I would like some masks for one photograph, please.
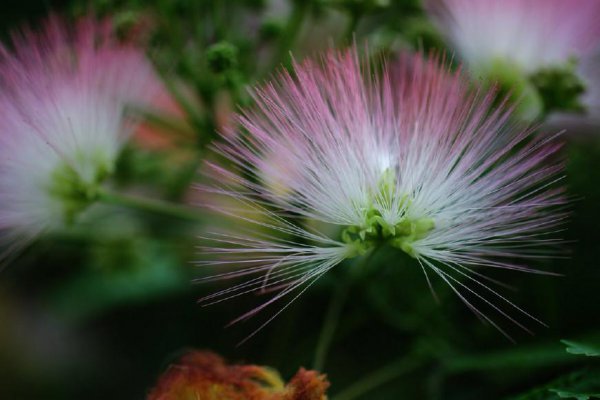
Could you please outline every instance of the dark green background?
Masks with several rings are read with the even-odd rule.
[[[255,320],[225,329],[226,323],[262,300],[253,296],[206,308],[195,303],[198,298],[215,290],[213,286],[192,284],[190,280],[203,274],[189,263],[197,257],[193,227],[160,218],[118,211],[114,220],[119,230],[91,225],[87,235],[67,239],[50,237],[39,241],[3,270],[0,276],[0,399],[141,399],[168,365],[188,349],[212,349],[235,361],[269,365],[279,369],[287,379],[301,366],[310,367],[327,304],[347,265],[340,265],[253,339],[240,347],[235,345],[264,320],[264,315]],[[490,326],[482,323],[439,282],[434,283],[441,300],[438,305],[431,295],[419,267],[413,261],[390,250],[380,251],[373,261],[375,273],[352,289],[324,371],[332,382],[332,395],[389,363],[407,371],[362,397],[366,399],[495,399],[522,395],[530,400],[558,398],[543,385],[570,387],[588,385],[581,390],[600,392],[599,383],[594,376],[597,359],[567,354],[560,340],[565,338],[600,345],[600,227],[600,131],[565,135],[566,181],[570,195],[572,215],[563,234],[568,258],[535,262],[533,266],[564,274],[561,278],[505,272],[494,275],[518,290],[504,292],[510,299],[548,324],[548,328],[529,323],[536,335],[530,336],[513,326],[507,328],[517,343],[512,343]],[[0,6],[0,24],[3,33],[24,21],[34,22],[50,10],[71,13],[86,7],[79,2],[4,1]],[[411,36],[414,32],[403,32],[394,14],[370,16],[358,29],[365,36],[379,24],[400,35]],[[159,10],[169,2],[100,2],[99,10],[140,9],[140,4]],[[143,162],[160,162],[160,157],[143,155]],[[170,44],[164,37],[157,44],[164,47]],[[192,3],[179,1],[183,11]],[[583,377],[567,375],[582,370]],[[182,23],[173,16],[172,24]]]

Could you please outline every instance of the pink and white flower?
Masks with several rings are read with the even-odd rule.
[[[580,112],[587,109],[589,115],[596,111],[595,104],[589,103],[585,92],[595,91],[589,84],[589,77],[582,75],[582,65],[589,63],[589,59],[600,51],[600,2],[593,0],[477,0],[427,0],[426,5],[438,26],[476,77],[497,83],[519,101],[519,115],[529,121],[556,112]]]
[[[243,320],[288,295],[294,300],[319,278],[344,260],[362,255],[385,243],[412,256],[425,273],[432,272],[446,282],[480,317],[489,318],[473,306],[472,299],[512,320],[504,306],[521,311],[485,284],[480,267],[535,271],[517,261],[538,257],[557,243],[547,235],[564,219],[560,207],[564,202],[561,188],[552,188],[563,167],[552,158],[560,146],[552,139],[534,135],[509,120],[512,110],[503,105],[494,109],[495,93],[473,90],[460,72],[454,73],[439,65],[439,59],[410,54],[384,65],[379,75],[361,62],[355,50],[341,52],[331,51],[318,62],[309,60],[294,65],[294,76],[284,71],[274,81],[254,92],[255,106],[238,116],[239,133],[227,132],[217,151],[231,163],[226,167],[214,162],[207,166],[213,182],[202,190],[228,198],[220,208],[214,202],[209,206],[225,216],[256,225],[256,229],[218,232],[208,236],[213,244],[203,249],[208,259],[200,264],[233,269],[207,279],[247,278],[240,283],[203,299],[207,303],[217,302],[251,292],[276,292],[270,300],[239,318]],[[275,157],[284,168],[264,164]]]
[[[544,67],[560,66],[568,62],[573,58],[578,59],[584,58],[600,49],[600,2],[593,0],[456,0],[428,0],[427,4],[438,25],[447,36],[465,62],[476,70],[489,68],[489,64],[499,61],[509,62],[527,73],[533,73]]]
[[[38,31],[27,29],[14,33],[10,44],[0,46],[0,235],[13,246],[20,246],[45,231],[63,226],[88,206],[94,187],[112,173],[119,152],[130,136],[136,122],[129,112],[129,106],[142,107],[149,105],[153,94],[159,86],[154,70],[141,49],[132,43],[119,41],[115,36],[110,22],[86,18],[72,25],[54,15],[46,21]]]

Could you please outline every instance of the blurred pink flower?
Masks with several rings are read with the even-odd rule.
[[[528,260],[547,253],[557,242],[547,236],[565,216],[553,208],[564,203],[562,189],[549,188],[558,178],[563,167],[550,159],[560,146],[551,138],[531,135],[532,131],[509,122],[512,110],[502,105],[493,109],[495,93],[472,89],[461,73],[453,73],[439,65],[439,58],[408,55],[382,66],[382,74],[374,74],[367,61],[361,62],[355,50],[342,52],[330,51],[318,62],[308,60],[294,66],[294,76],[284,71],[271,83],[255,91],[256,106],[240,114],[241,135],[226,133],[217,151],[231,163],[229,168],[210,162],[207,169],[214,183],[202,189],[227,199],[207,206],[242,223],[235,232],[215,233],[206,238],[212,242],[203,250],[207,258],[200,265],[236,268],[206,279],[217,280],[244,277],[248,280],[202,299],[209,304],[251,292],[276,292],[270,300],[237,319],[243,320],[290,294],[291,298],[281,311],[324,274],[344,260],[366,253],[385,242],[415,258],[427,277],[427,270],[442,278],[481,318],[489,319],[472,304],[478,302],[517,323],[494,299],[511,309],[522,311],[482,282],[485,278],[477,267],[485,267],[534,272],[514,259]],[[239,209],[252,210],[253,214],[238,215]],[[244,230],[248,223],[255,223],[256,229]],[[332,229],[337,227],[338,235],[327,235]],[[267,160],[275,160],[277,165],[267,166]]]
[[[475,69],[486,68],[495,61],[506,61],[529,73],[535,72],[544,67],[561,65],[568,62],[572,57],[577,59],[584,58],[600,48],[600,2],[596,0],[448,0],[427,0],[426,4],[441,29],[447,36],[465,62]]]
[[[122,42],[115,37],[110,20],[99,21],[90,17],[71,24],[53,15],[37,30],[26,28],[12,34],[12,43],[0,47],[0,236],[14,247],[21,246],[44,231],[62,226],[86,208],[95,187],[113,171],[118,154],[136,126],[136,120],[129,107],[148,107],[160,85],[152,66],[141,49],[130,40]]]
[[[529,121],[558,112],[578,113],[582,109],[588,109],[588,115],[598,111],[597,105],[590,103],[590,92],[598,91],[589,84],[599,79],[590,76],[585,66],[600,49],[600,2],[596,0],[482,0],[478,1],[460,0],[427,0],[426,5],[437,24],[475,76],[490,81],[497,82],[519,102],[518,115]],[[594,69],[593,74],[598,75],[599,71]]]

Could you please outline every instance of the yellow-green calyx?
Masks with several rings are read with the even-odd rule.
[[[395,224],[388,223],[382,215],[380,211],[373,207],[366,213],[366,218],[364,224],[345,228],[341,235],[343,242],[349,245],[349,257],[363,255],[371,249],[381,244],[388,243],[393,246],[416,258],[418,255],[413,246],[414,242],[424,238],[435,226],[434,219],[426,217],[417,219],[405,217]],[[372,197],[380,204],[393,204],[392,196],[397,196],[395,189],[395,172],[388,167],[383,173],[379,183],[379,193]],[[411,203],[409,196],[404,195],[397,204],[398,209],[403,210],[405,214]]]
[[[388,243],[394,247],[400,249],[409,255],[416,258],[418,255],[413,246],[414,242],[425,237],[435,226],[434,220],[430,218],[411,219],[406,218],[394,225],[388,224],[377,211],[371,211],[367,223],[363,226],[352,226],[348,227],[342,231],[342,241],[350,246],[350,252],[348,257],[363,255],[371,249],[381,244]]]
[[[65,224],[72,224],[78,215],[97,200],[98,192],[100,185],[112,171],[112,164],[106,161],[106,157],[102,157],[98,155],[91,157],[85,159],[83,155],[79,158],[94,166],[94,173],[88,178],[83,178],[79,172],[71,165],[65,162],[56,167],[51,175],[48,192],[55,200],[59,201],[63,210],[63,217]]]

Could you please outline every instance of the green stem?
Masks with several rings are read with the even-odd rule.
[[[358,381],[331,399],[334,400],[353,400],[358,398],[366,393],[411,371],[416,369],[422,365],[422,361],[413,359],[412,357],[407,357],[402,360],[394,362],[377,370]]]
[[[212,7],[212,18],[215,25],[215,37],[219,38],[223,38],[226,36],[227,26],[224,17],[227,13],[225,9],[227,2],[222,1],[218,1]]]
[[[336,291],[330,302],[324,322],[320,334],[313,364],[313,369],[319,371],[323,369],[328,352],[331,344],[346,300],[350,289],[350,280],[348,279],[338,286]]]
[[[167,199],[174,200],[182,198],[190,186],[192,182],[196,179],[198,170],[203,161],[202,153],[199,149],[196,156],[182,167],[182,171],[173,180],[172,184],[170,185],[166,194]]]
[[[356,279],[362,275],[362,271],[368,262],[371,260],[377,249],[376,247],[367,255],[358,260],[352,267],[355,271],[351,271],[346,277],[344,281],[339,284],[329,304],[324,323],[321,330],[317,344],[313,365],[313,369],[319,371],[323,370],[328,352],[334,337],[335,332],[340,319],[341,314],[352,285]]]
[[[168,216],[174,218],[195,222],[204,222],[204,218],[194,209],[184,206],[163,201],[156,199],[143,198],[126,194],[118,193],[104,189],[100,189],[97,194],[98,200],[108,204],[112,204],[146,212]]]

